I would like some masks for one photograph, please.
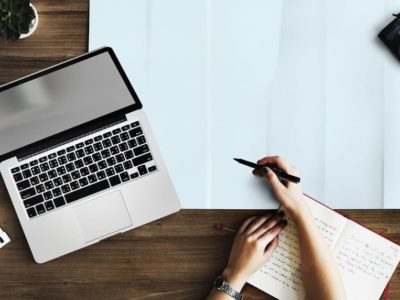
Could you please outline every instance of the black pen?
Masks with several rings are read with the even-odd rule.
[[[255,169],[256,170],[260,170],[265,166],[271,169],[279,178],[284,179],[291,182],[295,183],[299,183],[300,182],[300,178],[299,177],[288,174],[282,170],[274,166],[270,165],[259,165],[255,163],[242,159],[234,158],[234,160],[242,164]]]

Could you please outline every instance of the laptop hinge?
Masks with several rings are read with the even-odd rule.
[[[19,161],[26,159],[62,145],[102,130],[127,120],[125,115],[133,110],[132,106],[129,106],[88,122],[77,126],[57,134],[41,140],[27,146],[19,149],[7,155],[8,157],[16,156]]]

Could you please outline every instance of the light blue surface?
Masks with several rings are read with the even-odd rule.
[[[280,154],[300,168],[304,192],[335,208],[400,208],[400,185],[398,184],[400,165],[400,119],[400,66],[376,38],[377,33],[391,20],[390,14],[400,9],[394,0],[385,1],[307,0],[290,1],[274,0],[190,0],[119,0],[115,1],[91,0],[89,46],[93,49],[106,45],[114,48],[144,105],[184,207],[189,208],[272,208],[277,206],[263,180],[253,177],[250,169],[235,163],[231,158],[239,157],[255,161],[267,154]]]

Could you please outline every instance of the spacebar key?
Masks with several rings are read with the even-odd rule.
[[[88,196],[106,189],[110,187],[108,180],[104,180],[93,184],[92,184],[86,187],[76,191],[64,195],[65,198],[67,203],[70,203],[80,199]]]

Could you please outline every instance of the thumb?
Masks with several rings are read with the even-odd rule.
[[[280,194],[278,193],[282,192],[285,187],[274,172],[269,168],[267,167],[263,167],[262,170],[263,175],[270,184],[275,195]]]

